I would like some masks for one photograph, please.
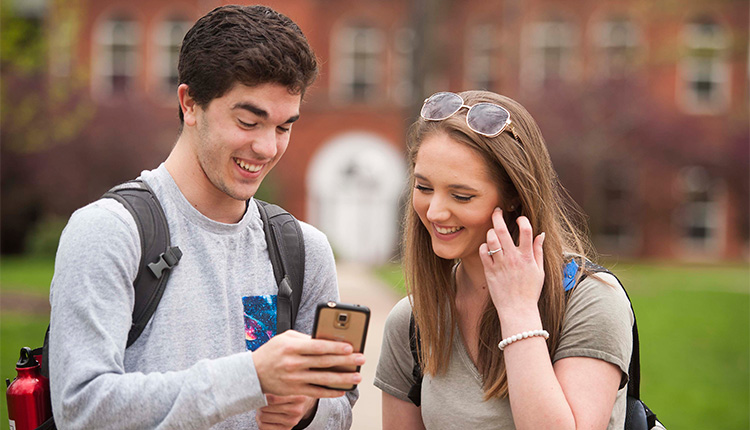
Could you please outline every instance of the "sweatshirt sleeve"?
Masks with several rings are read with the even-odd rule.
[[[158,373],[125,372],[124,355],[134,301],[132,283],[138,271],[141,244],[133,218],[120,204],[106,198],[79,210],[73,214],[60,239],[50,295],[51,308],[50,329],[50,383],[54,416],[58,428],[207,428],[233,415],[263,407],[266,403],[261,391],[250,353],[241,353],[214,359],[202,360],[183,370]]]
[[[324,234],[308,224],[300,223],[305,237],[305,278],[302,298],[295,326],[295,330],[308,334],[312,333],[316,308],[318,303],[330,301],[338,301],[339,297],[334,256],[331,248]],[[350,428],[352,423],[352,409],[359,395],[357,388],[341,397],[320,399],[314,419],[307,428],[311,430],[325,429],[330,430],[345,430]]]

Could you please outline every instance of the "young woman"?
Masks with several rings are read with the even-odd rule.
[[[564,278],[564,270],[573,258],[580,264],[592,251],[588,241],[569,211],[572,206],[558,181],[540,130],[530,114],[516,101],[490,92],[472,91],[459,94],[439,92],[427,99],[409,137],[412,209],[406,213],[404,267],[409,295],[396,305],[388,318],[375,384],[383,391],[383,421],[385,429],[622,429],[624,424],[627,375],[632,346],[632,313],[626,295],[611,274],[593,274],[578,282]],[[420,407],[407,396],[416,381],[410,338],[412,314],[419,336],[419,356],[423,375]],[[566,295],[565,284],[575,287]]]

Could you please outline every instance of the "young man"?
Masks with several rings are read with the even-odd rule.
[[[351,426],[351,408],[358,396],[317,386],[358,383],[362,379],[358,373],[337,373],[311,369],[342,365],[361,365],[365,360],[345,343],[310,339],[316,304],[338,298],[333,254],[324,234],[302,222],[306,254],[303,295],[294,329],[277,335],[253,351],[246,351],[244,302],[264,301],[278,292],[257,207],[251,200],[260,184],[287,149],[292,125],[299,117],[301,97],[317,75],[317,60],[299,28],[290,19],[266,7],[224,6],[204,15],[185,36],[180,54],[178,91],[182,131],[169,157],[155,170],[141,172],[141,178],[153,189],[167,216],[172,243],[179,246],[184,255],[173,271],[155,314],[135,344],[125,349],[134,301],[133,281],[137,275],[142,246],[133,216],[114,199],[102,199],[74,212],[61,238],[51,290],[50,372],[53,408],[58,428],[238,428],[283,429],[298,428],[345,429]]]

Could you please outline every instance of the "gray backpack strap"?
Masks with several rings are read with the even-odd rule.
[[[164,292],[171,269],[179,263],[182,253],[178,247],[170,245],[170,236],[167,221],[163,210],[152,190],[142,180],[134,180],[115,186],[102,196],[102,198],[113,198],[122,204],[132,215],[137,225],[141,243],[141,259],[137,276],[133,284],[135,292],[135,303],[133,311],[133,320],[127,343],[128,347],[136,341],[153,315]]]
[[[305,257],[304,238],[298,221],[288,212],[276,205],[255,199],[261,218],[266,238],[266,242],[276,281],[279,289],[277,299],[277,334],[293,328],[301,301],[305,267]]]

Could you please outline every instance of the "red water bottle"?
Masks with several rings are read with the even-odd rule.
[[[16,365],[17,376],[11,383],[6,379],[8,384],[6,392],[10,430],[33,430],[40,426],[52,416],[49,383],[48,379],[41,375],[41,366],[28,347],[20,349],[20,358]]]

